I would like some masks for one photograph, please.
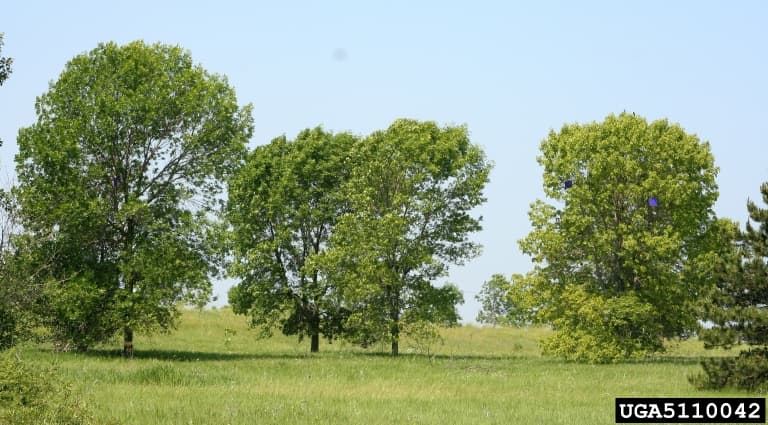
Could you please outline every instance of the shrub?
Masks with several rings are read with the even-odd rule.
[[[53,369],[47,368],[39,369],[22,361],[15,350],[9,350],[0,354],[0,424],[29,425],[47,424],[54,425],[89,425],[98,423],[83,400],[73,392],[71,386],[63,382]]]
[[[575,308],[564,309],[552,323],[555,333],[541,342],[542,353],[571,360],[592,363],[610,363],[626,359],[641,358],[653,352],[664,351],[663,340],[660,336],[663,332],[656,317],[658,314],[652,305],[644,301],[634,292],[628,292],[621,295],[612,297],[589,293],[582,287],[574,286],[559,298]]]
[[[14,345],[14,338],[16,326],[16,321],[15,317],[10,309],[5,307],[0,302],[0,351],[9,348]]]

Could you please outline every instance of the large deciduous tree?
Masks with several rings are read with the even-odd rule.
[[[246,165],[230,180],[227,216],[232,228],[233,256],[230,273],[241,281],[229,291],[229,302],[236,313],[249,314],[253,325],[260,327],[266,336],[277,326],[287,335],[311,338],[310,352],[318,352],[320,335],[330,339],[339,335],[344,312],[334,283],[319,273],[316,267],[308,263],[309,258],[322,252],[326,247],[339,216],[343,213],[347,203],[339,193],[350,173],[351,162],[348,153],[357,141],[356,137],[344,133],[334,134],[315,128],[301,132],[295,140],[287,140],[284,136],[274,139],[270,144],[258,147],[249,155]]]
[[[704,374],[693,381],[704,387],[713,388],[732,386],[753,391],[765,392],[768,388],[768,208],[761,208],[754,202],[748,201],[749,220],[743,233],[734,225],[725,239],[733,241],[732,250],[726,255],[722,255],[719,264],[720,277],[711,297],[712,302],[705,304],[706,319],[713,325],[709,328],[702,330],[702,337],[707,348],[722,347],[727,348],[742,345],[743,349],[737,357],[712,359],[703,362]],[[764,204],[768,205],[768,182],[760,187]]]
[[[422,323],[452,324],[457,322],[456,304],[464,301],[461,292],[453,285],[433,286],[434,280],[446,274],[450,263],[459,264],[479,253],[479,245],[469,239],[470,234],[481,229],[480,220],[470,213],[485,200],[482,194],[491,167],[479,146],[471,144],[466,127],[440,127],[434,123],[402,119],[394,122],[387,130],[375,132],[358,144],[352,155],[355,164],[350,179],[345,188],[345,198],[349,201],[350,211],[341,216],[331,239],[331,248],[317,259],[324,273],[338,283],[345,305],[352,312],[345,323],[347,333],[358,342],[368,344],[380,340],[390,341],[393,356],[398,354],[400,334],[404,327],[418,329]]]
[[[125,355],[132,355],[134,330],[169,329],[178,315],[178,302],[204,303],[210,296],[210,278],[216,253],[209,238],[214,225],[210,218],[224,179],[243,161],[252,125],[249,106],[239,108],[234,91],[223,76],[211,74],[193,62],[189,53],[179,47],[137,41],[121,46],[109,42],[70,60],[59,78],[36,102],[37,122],[19,131],[17,165],[21,214],[24,228],[38,243],[40,249],[56,255],[49,271],[45,294],[47,320],[59,342],[82,349],[123,331]]]
[[[535,201],[529,212],[533,231],[519,242],[522,250],[533,257],[535,270],[517,281],[513,289],[518,300],[524,300],[536,320],[552,325],[555,334],[542,343],[545,352],[571,359],[605,362],[664,350],[664,338],[686,336],[697,327],[697,301],[713,278],[712,267],[716,246],[713,229],[717,228],[712,207],[718,195],[715,177],[717,172],[708,144],[665,120],[650,122],[633,114],[610,115],[601,123],[565,125],[559,132],[552,131],[542,143],[538,161],[543,167],[544,193],[555,202]]]

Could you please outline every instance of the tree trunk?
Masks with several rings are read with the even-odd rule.
[[[320,337],[319,339],[319,334],[315,333],[311,335],[311,348],[310,352],[315,353],[319,352],[319,343]]]
[[[123,358],[133,358],[133,330],[128,325],[124,329],[124,339]]]
[[[399,321],[394,321],[391,326],[391,336],[392,340],[391,347],[391,353],[393,357],[398,356],[399,352]]]

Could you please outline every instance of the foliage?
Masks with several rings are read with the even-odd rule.
[[[0,187],[0,211],[3,215],[0,224],[0,249],[3,253],[7,246],[9,233],[8,232],[8,222],[7,218],[10,211],[8,194]],[[12,59],[0,56],[0,86],[6,81],[11,72]],[[0,54],[2,51],[4,33],[0,33]],[[0,140],[0,146],[2,146],[2,140]]]
[[[764,347],[741,351],[738,356],[733,357],[713,358],[702,361],[703,372],[689,376],[689,381],[699,389],[709,389],[720,390],[725,387],[730,387],[764,394],[768,392],[768,350]]]
[[[13,62],[12,58],[4,57],[0,56],[0,86],[5,82],[10,75],[12,71],[12,66],[11,68]],[[4,40],[4,33],[0,33],[0,52],[2,52],[2,47],[4,43],[3,38]]]
[[[0,423],[20,425],[36,425],[40,424],[63,425],[83,425],[101,423],[96,421],[90,407],[72,390],[70,385],[62,381],[54,370],[38,368],[20,360],[16,351],[11,350],[0,354]]]
[[[315,267],[308,263],[309,258],[322,252],[334,230],[337,219],[344,211],[346,204],[339,191],[348,178],[350,166],[348,152],[356,142],[356,138],[347,134],[331,134],[319,128],[303,130],[294,141],[289,141],[284,136],[274,139],[270,144],[256,148],[249,156],[246,165],[230,180],[227,216],[232,227],[233,261],[229,273],[241,281],[229,291],[229,302],[236,313],[250,315],[252,324],[261,327],[264,335],[270,335],[273,327],[280,327],[285,335],[311,336],[311,351],[318,351],[319,334],[331,339],[339,335],[345,311],[340,304],[334,283],[320,275]]]
[[[552,320],[553,329],[566,330],[558,332],[542,343],[543,352],[569,359],[594,363],[642,356],[648,351],[663,351],[664,347],[658,335],[663,331],[655,319],[655,311],[653,306],[639,298],[637,293],[631,292],[618,297],[598,294],[589,294],[582,286],[574,285],[565,289],[561,299],[563,304],[569,304],[578,307],[573,309],[563,309],[561,316]]]
[[[476,320],[480,323],[495,326],[524,326],[530,324],[531,319],[527,310],[516,307],[519,305],[526,305],[516,298],[525,296],[525,292],[515,291],[522,286],[520,282],[528,277],[514,273],[509,280],[501,274],[494,274],[489,281],[484,282],[480,292],[476,295],[476,299],[482,304]]]
[[[0,187],[0,351],[14,345],[19,329],[19,313],[18,304],[12,302],[16,295],[15,285],[12,281],[12,267],[10,263],[9,253],[11,246],[10,240],[16,226],[13,201],[11,196]],[[6,81],[11,72],[12,59],[0,56],[0,86]],[[2,51],[4,33],[0,33],[0,54]],[[0,147],[3,141],[0,140]]]
[[[25,240],[21,235],[17,204],[12,192],[4,193],[0,192],[0,350],[6,349],[24,340],[31,339],[38,324],[37,316],[35,310],[40,297],[41,287],[36,284],[36,278],[41,270],[32,268],[30,258],[31,253]]]
[[[480,323],[495,326],[506,324],[506,319],[509,308],[506,295],[510,284],[508,280],[501,274],[494,274],[489,281],[484,282],[480,291],[475,297],[478,302],[482,305],[476,319]]]
[[[488,179],[490,165],[479,147],[470,143],[466,127],[438,127],[435,123],[401,119],[396,121],[386,131],[377,131],[358,144],[352,154],[354,168],[344,191],[351,210],[340,217],[330,241],[331,248],[318,257],[317,263],[323,274],[338,283],[345,305],[352,312],[345,323],[354,340],[362,344],[369,344],[381,340],[390,340],[393,355],[397,355],[401,324],[419,321],[450,324],[459,320],[454,306],[464,298],[455,286],[434,287],[431,282],[446,274],[450,263],[460,263],[479,254],[479,246],[468,238],[471,233],[480,230],[480,220],[470,216],[471,210],[483,202],[482,190]]]
[[[208,299],[210,292],[209,278],[218,255],[210,236],[215,232],[210,217],[223,181],[242,161],[251,129],[250,107],[238,108],[234,92],[224,77],[210,74],[192,62],[190,55],[180,48],[159,44],[147,45],[140,41],[121,46],[109,42],[71,60],[57,81],[36,101],[37,123],[19,131],[17,165],[22,224],[42,257],[54,259],[44,279],[50,313],[48,323],[65,346],[102,341],[120,329],[124,330],[126,355],[132,353],[133,330],[169,329],[175,322],[178,302],[201,303]]]
[[[750,348],[744,349],[737,358],[703,362],[704,374],[698,378],[699,385],[708,388],[715,388],[727,385],[750,389],[761,388],[763,392],[768,389],[768,373],[765,374],[768,358],[768,208],[761,208],[750,200],[748,204],[749,219],[744,232],[739,231],[735,224],[730,225],[725,236],[730,243],[730,251],[721,256],[722,260],[718,262],[719,279],[711,295],[711,303],[705,304],[705,317],[713,326],[702,331],[701,336],[708,348],[719,347],[729,348],[744,343]],[[768,205],[768,182],[761,186],[763,202]],[[755,373],[762,367],[763,373]]]
[[[518,289],[529,293],[521,298],[529,303],[525,306],[538,322],[552,325],[557,334],[542,344],[545,352],[573,359],[603,362],[638,356],[663,350],[663,338],[686,337],[697,327],[698,310],[696,302],[713,281],[713,262],[717,255],[717,225],[712,208],[717,196],[715,177],[717,171],[708,144],[663,120],[648,123],[645,119],[625,113],[618,116],[609,116],[601,123],[565,125],[559,132],[552,131],[542,143],[538,161],[544,168],[544,191],[555,203],[533,202],[529,214],[534,231],[520,241],[521,250],[532,256],[536,266],[531,277],[519,282]]]
[[[438,344],[442,345],[446,342],[440,333],[441,327],[437,324],[424,321],[417,321],[404,323],[402,329],[403,334],[407,335],[410,345],[415,353],[421,354],[429,356],[433,355],[433,348]]]
[[[0,350],[4,350],[14,345],[16,337],[17,320],[15,308],[16,304],[12,301],[16,286],[12,282],[12,268],[10,262],[10,254],[9,252],[11,247],[10,236],[13,232],[13,221],[12,205],[9,197],[4,191],[0,190]]]

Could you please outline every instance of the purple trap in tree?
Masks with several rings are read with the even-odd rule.
[[[572,187],[573,185],[573,181],[569,179],[564,181],[564,185],[565,189],[568,189]]]
[[[114,177],[112,180],[113,187],[117,188],[120,183],[120,181],[119,177]]]
[[[651,207],[657,207],[659,203],[658,204],[658,199],[655,197],[653,196],[648,199],[648,205]]]

